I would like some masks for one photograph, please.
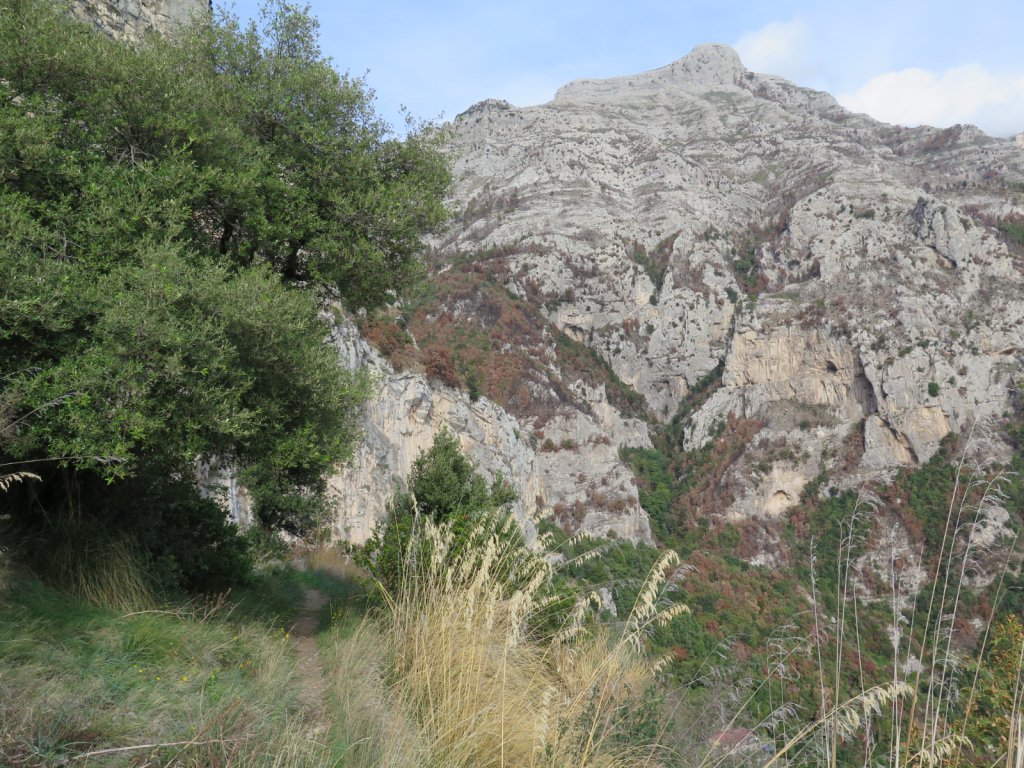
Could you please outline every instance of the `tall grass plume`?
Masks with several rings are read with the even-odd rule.
[[[657,765],[658,745],[636,743],[626,732],[657,667],[644,651],[642,639],[649,626],[669,619],[682,608],[661,609],[657,598],[677,560],[667,554],[655,566],[628,621],[615,628],[588,621],[587,595],[553,628],[538,619],[550,604],[552,564],[513,535],[513,518],[485,515],[458,542],[450,525],[418,518],[403,577],[397,589],[382,588],[384,597],[381,670],[389,699],[417,734],[414,740],[427,764],[481,768],[513,766],[562,767]]]

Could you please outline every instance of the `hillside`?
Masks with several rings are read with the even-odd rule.
[[[0,763],[13,765],[470,766],[1021,765],[1024,580],[1019,542],[1024,502],[1024,142],[991,139],[972,127],[898,129],[843,110],[830,96],[747,70],[732,49],[710,44],[655,72],[565,85],[550,103],[523,109],[491,99],[469,108],[442,132],[426,124],[400,138],[375,116],[367,82],[337,73],[319,49],[316,20],[292,4],[268,2],[260,25],[241,26],[230,12],[182,24],[208,6],[199,0],[83,0],[66,9],[31,0],[0,13],[0,275]]]
[[[526,503],[552,508],[563,525],[647,539],[637,498],[619,448],[650,449],[651,435],[669,429],[682,454],[709,447],[723,429],[738,442],[715,471],[714,491],[655,525],[662,530],[699,520],[742,528],[747,560],[768,564],[786,561],[778,530],[813,479],[837,490],[891,480],[899,470],[927,464],[945,437],[1008,414],[1021,367],[1024,332],[1024,150],[1018,142],[990,138],[971,126],[906,129],[843,110],[830,96],[746,70],[732,49],[710,44],[659,70],[628,77],[569,83],[547,104],[526,109],[491,100],[472,106],[452,122],[456,221],[432,246],[429,285],[390,314],[362,324],[365,334],[397,369],[366,423],[399,439],[454,411],[436,400],[458,403],[454,426],[484,466],[504,469],[525,490]],[[395,462],[378,443],[345,478],[360,483]],[[996,428],[980,452],[998,462],[1010,461],[1010,448]],[[514,418],[513,439],[498,437],[478,422],[497,423],[498,405]],[[997,513],[989,522],[998,531],[1009,521]],[[345,528],[350,503],[342,504],[340,530]],[[488,452],[516,457],[501,463]]]

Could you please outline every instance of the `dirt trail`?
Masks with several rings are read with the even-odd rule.
[[[308,705],[318,711],[323,708],[328,685],[315,639],[319,624],[319,611],[327,602],[326,598],[318,589],[305,589],[304,602],[291,629],[299,659],[297,669],[303,681],[303,697]]]

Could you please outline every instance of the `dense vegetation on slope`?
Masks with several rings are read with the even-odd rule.
[[[46,538],[73,519],[78,530],[91,525],[136,536],[171,579],[202,587],[225,581],[241,554],[215,503],[200,498],[191,479],[196,460],[215,459],[235,464],[253,495],[256,514],[265,528],[301,533],[315,526],[325,470],[350,453],[357,435],[356,413],[370,390],[365,376],[341,369],[320,314],[326,300],[339,300],[352,309],[376,306],[418,277],[420,238],[444,222],[448,170],[431,129],[414,129],[401,141],[373,114],[372,95],[363,81],[339,75],[319,52],[316,21],[286,3],[269,4],[262,28],[241,26],[230,16],[183,31],[170,40],[153,35],[134,45],[120,44],[61,14],[54,4],[37,0],[4,0],[0,5],[0,468],[33,471],[43,482],[16,488],[5,498],[24,534],[47,526]]]
[[[644,651],[647,633],[684,610],[660,601],[677,560],[669,552],[655,559],[625,623],[598,623],[586,599],[559,585],[564,610],[553,623],[550,600],[556,572],[551,559],[526,546],[515,520],[493,509],[509,491],[497,497],[446,434],[419,461],[411,484],[425,504],[405,528],[405,550],[389,561],[372,552],[366,560],[387,579],[374,583],[375,609],[367,613],[368,593],[350,562],[335,551],[307,554],[310,569],[301,575],[282,568],[265,571],[251,588],[213,601],[157,608],[132,550],[124,549],[77,576],[75,597],[44,586],[21,570],[0,573],[0,762],[37,767],[81,759],[82,764],[208,766],[539,766],[562,767],[659,765],[671,754],[657,746],[657,713],[642,705],[656,666]],[[317,629],[304,637],[294,644],[289,629],[305,592],[325,598]]]
[[[903,679],[915,706],[887,705],[861,724],[865,733],[851,740],[832,734],[833,743],[818,743],[819,758],[853,766],[904,739],[902,760],[918,765],[934,759],[950,765],[989,765],[1014,753],[1013,720],[1021,706],[1020,637],[1015,615],[1020,609],[1020,553],[1017,540],[1021,526],[1021,410],[1017,402],[997,428],[1015,449],[1009,465],[968,462],[970,437],[949,435],[930,462],[860,491],[836,489],[825,472],[810,484],[781,525],[781,539],[773,539],[775,568],[745,563],[765,525],[761,520],[723,520],[717,496],[736,456],[728,446],[742,435],[742,424],[726,425],[707,447],[688,454],[678,444],[685,417],[670,424],[656,437],[654,450],[626,451],[641,484],[641,499],[660,535],[675,545],[695,572],[685,580],[683,599],[695,610],[672,630],[654,635],[656,649],[671,649],[679,663],[670,668],[691,691],[715,689],[715,668],[742,692],[742,680],[754,680],[741,720],[780,741],[839,702],[852,702],[872,687]],[[906,532],[916,551],[897,548],[895,532]],[[890,552],[891,562],[872,562],[870,550]],[[1008,527],[987,532],[990,515]]]

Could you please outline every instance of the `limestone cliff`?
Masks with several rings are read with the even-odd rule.
[[[602,423],[578,411],[549,430],[561,440],[575,440],[574,448],[550,452],[540,450],[516,418],[486,398],[471,399],[466,393],[430,380],[421,373],[398,372],[362,339],[354,327],[343,320],[337,327],[333,338],[342,360],[352,367],[365,366],[376,372],[380,382],[379,394],[365,408],[363,419],[365,436],[353,460],[329,481],[338,513],[333,524],[337,537],[362,544],[386,515],[387,504],[394,491],[407,476],[417,455],[429,449],[434,437],[445,425],[458,437],[463,449],[490,480],[499,473],[512,481],[520,496],[512,508],[528,536],[534,535],[534,515],[557,506],[585,505],[577,526],[596,534],[652,542],[648,520],[640,507],[632,474],[620,463],[614,446],[607,440],[593,441],[593,437],[615,432],[616,423]],[[619,502],[613,511],[607,511],[607,504],[591,504],[596,489]]]
[[[897,468],[925,463],[945,435],[1005,412],[1024,355],[1024,261],[1020,245],[1003,236],[1004,223],[1024,221],[1024,153],[1018,141],[992,139],[971,126],[906,129],[847,112],[830,97],[775,77],[747,71],[731,48],[710,44],[659,70],[626,77],[570,82],[547,104],[523,109],[494,99],[473,106],[452,122],[456,221],[445,236],[432,243],[432,280],[441,285],[457,269],[464,283],[406,311],[413,330],[428,335],[445,322],[493,337],[508,356],[525,348],[538,364],[514,369],[530,382],[523,397],[490,383],[526,434],[542,435],[550,448],[571,432],[567,445],[611,443],[646,445],[638,410],[604,402],[600,420],[588,398],[597,384],[569,368],[553,336],[562,334],[596,353],[610,368],[612,377],[638,393],[651,426],[670,419],[683,400],[721,371],[721,379],[685,423],[685,445],[696,450],[729,418],[756,420],[759,430],[721,480],[731,488],[729,508],[700,510],[724,520],[776,519],[796,504],[807,483],[824,471],[841,488],[890,477]],[[562,522],[576,525],[604,476],[617,488],[625,468],[615,455],[541,453],[516,481],[528,488],[562,488],[560,497],[584,504]],[[479,299],[485,283],[533,309],[532,327],[502,334],[499,302]],[[431,397],[456,398],[458,394],[417,378],[417,398],[402,389],[382,407],[421,411]],[[564,493],[581,474],[592,489],[587,497]],[[556,389],[559,397],[546,412],[536,405]],[[985,449],[1005,459],[998,440]],[[549,505],[560,494],[539,493]],[[484,276],[468,285],[473,270]]]
[[[148,30],[154,30],[163,34],[171,33],[176,28],[189,21],[195,16],[207,16],[211,9],[211,0],[74,0],[71,5],[73,13],[78,17],[93,23],[99,28],[116,37],[130,39],[141,37]]]

